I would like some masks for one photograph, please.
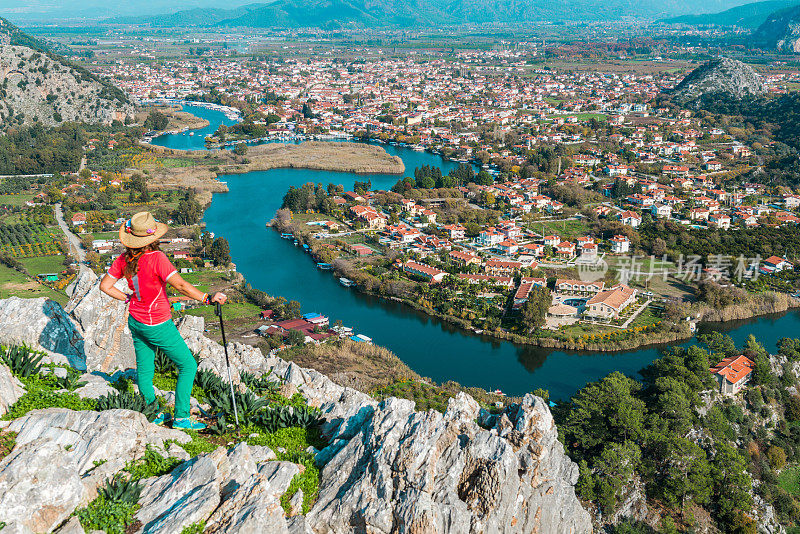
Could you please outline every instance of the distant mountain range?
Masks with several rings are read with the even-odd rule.
[[[681,0],[643,0],[636,2],[628,0],[360,0],[277,0],[269,3],[251,4],[230,9],[204,8],[177,11],[171,14],[119,17],[108,19],[109,23],[134,24],[148,24],[161,27],[200,26],[265,28],[272,27],[333,27],[340,25],[367,27],[393,26],[398,27],[475,23],[510,23],[571,20],[590,21],[619,20],[625,17],[650,19],[687,13],[689,9],[711,11],[723,9],[739,4],[741,0],[699,0],[689,5]]]
[[[132,115],[133,109],[126,95],[108,82],[100,79],[89,71],[70,62],[54,52],[52,47],[29,36],[5,19],[0,17],[0,77],[4,82],[0,88],[0,124],[3,128],[17,124],[29,124],[35,121],[47,125],[58,125],[64,122],[74,122],[110,123],[114,120],[124,120],[127,115]]]
[[[780,10],[773,13],[753,33],[751,41],[754,46],[770,49],[776,49],[781,52],[790,53],[800,53],[800,4],[796,6]]]
[[[685,15],[669,18],[661,19],[657,21],[669,24],[704,25],[733,26],[755,29],[765,22],[770,15],[776,11],[800,4],[800,0],[770,0],[745,4],[717,13]]]

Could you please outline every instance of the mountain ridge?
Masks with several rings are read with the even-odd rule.
[[[735,26],[754,29],[761,25],[771,14],[779,10],[800,4],[800,0],[771,0],[750,3],[734,7],[718,13],[683,15],[670,18],[660,19],[656,22],[668,24]]]
[[[386,0],[277,0],[269,3],[247,5],[231,9],[227,15],[221,9],[179,10],[170,14],[106,19],[108,23],[131,23],[157,26],[182,25],[267,28],[272,27],[322,27],[334,25],[354,25],[363,27],[445,25],[575,20],[615,20],[621,17],[650,18],[686,14],[688,7],[678,0],[631,2],[624,0],[612,0],[599,4],[590,0],[489,0],[400,0],[392,3]],[[737,0],[705,0],[694,6],[713,11],[738,4]]]
[[[753,32],[752,41],[753,45],[788,53],[800,53],[800,4],[773,13]]]
[[[64,122],[97,122],[110,123],[114,120],[124,120],[133,110],[127,96],[112,84],[99,78],[88,70],[72,63],[63,57],[53,52],[51,48],[23,32],[7,20],[0,16],[0,102],[0,122],[5,127],[36,122],[53,127]]]

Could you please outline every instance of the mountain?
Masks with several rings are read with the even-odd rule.
[[[239,378],[239,371],[265,377],[287,396],[299,395],[319,410],[324,447],[297,454],[269,441],[254,446],[241,442],[227,451],[225,445],[193,458],[178,446],[194,439],[178,430],[150,424],[143,413],[123,409],[98,411],[79,407],[30,410],[6,424],[14,437],[0,454],[0,520],[10,532],[52,532],[95,496],[99,487],[147,452],[177,458],[175,470],[157,472],[131,500],[139,502],[135,526],[127,532],[185,533],[192,524],[208,525],[207,533],[407,532],[411,533],[480,532],[589,534],[593,530],[590,516],[574,493],[580,470],[567,456],[547,402],[530,394],[493,414],[463,391],[449,400],[444,415],[434,410],[417,411],[413,401],[391,397],[380,402],[357,390],[341,386],[323,374],[242,343],[230,343],[230,359],[221,345],[205,336],[204,318],[185,316],[177,326],[205,372],[223,377],[228,360]],[[111,377],[127,376],[135,365],[134,348],[127,333],[125,304],[108,299],[99,291],[99,278],[87,269],[79,275],[66,308],[48,299],[0,299],[0,343],[48,351],[48,361],[70,364],[87,372],[74,397],[87,400],[114,393]],[[0,417],[27,391],[0,361]],[[287,493],[292,480],[315,463],[320,469],[297,493]],[[293,496],[289,518],[281,504],[284,495]],[[75,517],[71,527],[60,532],[83,532]],[[309,509],[303,509],[305,490]]]
[[[755,2],[736,7],[717,13],[684,15],[676,17],[661,19],[656,21],[667,24],[705,25],[728,26],[735,26],[754,29],[758,27],[774,12],[798,4],[800,0],[770,0],[772,1]]]
[[[211,8],[195,8],[174,13],[149,16],[126,16],[116,17],[106,20],[107,23],[118,24],[140,24],[145,23],[155,27],[213,26],[224,20],[238,17],[245,14],[251,9],[263,7],[262,3],[233,9]]]
[[[718,96],[725,96],[739,99],[750,95],[755,96],[764,92],[764,87],[760,78],[752,68],[742,62],[728,58],[720,57],[704,64],[694,70],[683,79],[670,93],[671,99],[683,105],[696,106],[706,99]]]
[[[95,122],[110,123],[115,119],[122,120],[133,111],[132,106],[123,92],[108,82],[100,79],[89,71],[52,52],[50,47],[27,35],[5,19],[0,18],[0,80],[0,123],[3,127],[37,121],[46,125],[57,125],[63,122]]]
[[[776,49],[779,51],[789,53],[800,53],[800,5],[789,8],[780,10],[770,15],[764,23],[759,26],[752,36],[752,41],[755,46],[770,49]]]
[[[263,28],[270,27],[324,27],[342,25],[353,25],[361,27],[384,27],[428,26],[471,23],[513,23],[543,21],[584,20],[588,21],[617,20],[622,17],[651,18],[686,14],[690,9],[719,10],[738,4],[740,0],[701,0],[692,4],[691,8],[682,0],[643,0],[637,3],[626,0],[610,0],[603,2],[595,0],[322,0],[278,0],[268,3],[252,4],[232,9],[195,9],[178,11],[170,15],[127,17],[123,20],[129,23],[149,24],[155,26],[214,26]],[[121,19],[109,19],[109,23],[118,23]]]

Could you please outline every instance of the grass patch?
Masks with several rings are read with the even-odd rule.
[[[126,526],[133,524],[133,518],[140,507],[138,504],[132,504],[124,502],[112,502],[100,497],[93,501],[85,508],[78,510],[75,514],[79,519],[84,529],[89,532],[97,530],[101,530],[109,534],[126,534]]]
[[[796,496],[800,496],[800,465],[794,465],[785,468],[778,477],[778,486],[780,487],[789,493]]]
[[[16,437],[16,433],[10,432],[0,432],[0,460],[7,456],[14,448],[16,443],[15,439]]]
[[[19,206],[23,206],[26,202],[34,199],[35,195],[32,193],[22,193],[18,194],[8,194],[0,195],[0,205]]]
[[[83,399],[75,393],[60,393],[55,391],[58,387],[56,376],[51,374],[46,376],[36,375],[25,378],[20,378],[26,389],[26,393],[12,405],[7,414],[3,416],[3,420],[11,420],[23,416],[33,410],[55,407],[71,409],[77,411],[96,410],[96,402],[92,399]]]
[[[164,457],[149,445],[147,445],[144,456],[138,460],[134,460],[130,462],[124,467],[124,471],[130,473],[133,478],[140,479],[163,475],[168,473],[178,465],[182,463],[182,460],[176,458]]]
[[[205,530],[206,526],[205,521],[201,521],[187,526],[182,529],[181,534],[202,534]]]
[[[444,413],[446,409],[448,401],[453,395],[441,389],[422,382],[411,380],[399,380],[391,384],[379,388],[372,393],[376,399],[381,400],[391,397],[396,397],[415,401],[417,410],[427,410],[432,409]]]
[[[45,297],[55,301],[64,306],[69,299],[65,293],[57,291],[34,280],[23,273],[0,264],[0,299],[8,298],[12,296],[16,296],[22,298],[32,298]]]
[[[214,442],[198,432],[193,430],[181,430],[192,438],[192,441],[185,443],[175,443],[182,448],[192,457],[196,456],[203,453],[208,453],[214,451],[220,444]]]
[[[52,256],[41,256],[26,258],[21,258],[18,260],[26,269],[31,275],[35,275],[45,273],[59,273],[65,269],[63,262],[66,256],[60,255],[56,255]]]
[[[255,319],[260,318],[260,314],[262,309],[254,304],[246,303],[230,303],[225,305],[224,312],[225,320],[248,319]],[[215,314],[215,308],[212,306],[202,306],[200,307],[191,309],[185,312],[188,315],[203,317],[206,322],[217,322],[218,319]]]

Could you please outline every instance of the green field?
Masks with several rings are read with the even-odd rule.
[[[46,297],[58,302],[63,306],[68,300],[67,295],[61,292],[58,292],[33,280],[20,272],[0,264],[0,298],[7,298],[11,296],[26,298]]]
[[[537,221],[529,224],[530,229],[545,236],[550,235],[557,235],[563,239],[570,240],[574,240],[575,238],[587,235],[588,231],[588,226],[585,222],[578,220],[572,220],[568,221]]]
[[[45,273],[59,273],[65,269],[63,262],[66,256],[60,255],[55,255],[53,256],[43,256],[27,258],[20,258],[18,261],[24,265],[27,270],[31,275],[35,275]]]
[[[793,495],[800,496],[800,465],[791,465],[793,466],[788,466],[782,471],[778,477],[778,486]]]
[[[228,285],[229,283],[223,273],[208,270],[191,273],[181,274],[182,278],[193,285],[201,291],[208,292],[213,286]]]
[[[23,194],[9,195],[0,195],[0,205],[22,206],[26,202],[34,199],[34,194],[22,193]]]
[[[224,320],[247,319],[252,319],[259,318],[262,310],[257,305],[246,303],[229,303],[224,306]],[[185,313],[188,315],[203,317],[207,323],[218,321],[215,312],[215,306],[203,306],[189,310]]]

